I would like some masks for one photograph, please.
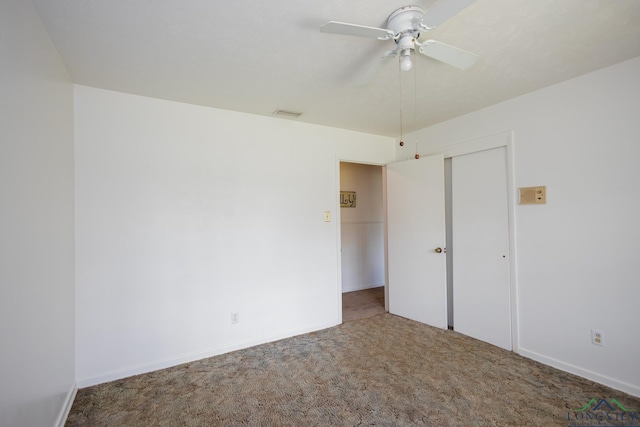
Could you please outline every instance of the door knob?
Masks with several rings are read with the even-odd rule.
[[[435,250],[436,253],[442,253],[443,251],[443,249],[439,247],[438,246]]]

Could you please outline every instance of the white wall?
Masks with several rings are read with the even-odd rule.
[[[74,352],[74,287],[73,134],[73,90],[68,73],[42,25],[30,1],[8,0],[0,3],[0,426],[52,426],[62,421],[75,393]]]
[[[393,139],[283,120],[214,109],[76,86],[76,218],[77,378],[81,387],[332,325],[340,322],[337,223],[324,223],[324,211],[331,211],[337,219],[338,199],[338,158],[384,163],[394,158]],[[239,313],[240,323],[231,325],[231,312]]]
[[[420,152],[510,130],[514,130],[515,174],[516,187],[547,185],[548,203],[541,206],[516,206],[516,213],[519,334],[519,353],[640,396],[640,342],[638,332],[640,321],[639,251],[640,233],[640,193],[637,188],[640,181],[640,119],[640,57],[419,131]],[[592,327],[605,331],[605,347],[592,346],[590,334]],[[396,147],[397,159],[409,159],[413,154],[411,148]]]
[[[342,191],[356,191],[356,208],[340,208],[342,262],[341,266],[342,278],[342,292],[348,292],[376,287],[384,286],[385,263],[384,256],[384,215],[382,197],[382,167],[371,165],[344,162],[340,163],[340,183]]]

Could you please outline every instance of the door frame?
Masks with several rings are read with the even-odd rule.
[[[336,222],[337,258],[337,292],[338,296],[337,301],[337,318],[338,324],[343,324],[342,311],[342,252],[341,229],[341,217],[340,198],[341,184],[340,163],[351,163],[363,165],[380,166],[382,174],[382,194],[383,216],[383,234],[384,264],[385,269],[384,280],[384,295],[385,311],[388,312],[388,259],[387,236],[387,208],[386,163],[367,162],[355,160],[339,158],[336,155],[336,168],[335,172],[337,189],[335,198],[336,204],[334,217]]]
[[[511,328],[512,351],[519,353],[518,325],[519,325],[517,272],[516,220],[515,214],[517,201],[515,184],[514,161],[514,140],[513,131],[507,131],[447,146],[434,148],[420,153],[421,157],[436,154],[444,154],[444,159],[502,147],[506,147],[507,191],[509,246],[509,258],[508,262],[509,268],[510,306]]]

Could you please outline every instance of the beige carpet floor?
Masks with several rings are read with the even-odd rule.
[[[437,329],[386,313],[365,319],[348,322],[336,327],[105,384],[79,390],[67,421],[67,426],[347,426],[364,425],[387,426],[568,426],[572,415],[598,411],[593,403],[586,411],[578,411],[593,399],[618,402],[628,410],[640,411],[640,399],[538,363],[452,331]]]
[[[371,317],[385,312],[384,295],[384,286],[374,288],[350,292],[342,294],[342,308],[343,322]]]

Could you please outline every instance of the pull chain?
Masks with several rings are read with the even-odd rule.
[[[399,74],[398,73],[399,78],[399,99],[400,127],[400,140],[399,144],[401,147],[404,146],[403,135],[403,121],[402,98],[402,71],[400,67],[401,56],[399,54],[398,59],[399,68],[398,66]]]
[[[414,81],[414,126],[416,135],[415,150],[415,159],[419,159],[421,157],[418,153],[418,130],[417,125],[418,127],[417,120],[417,67],[415,55],[415,51],[412,50],[413,55]]]

